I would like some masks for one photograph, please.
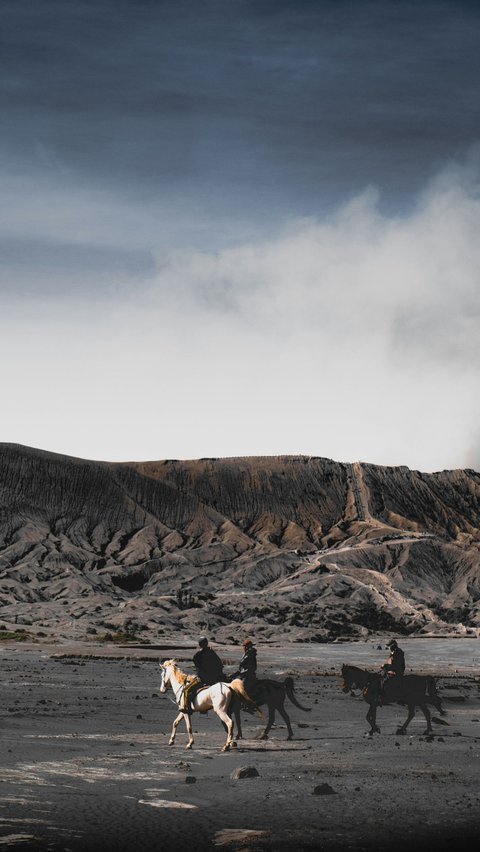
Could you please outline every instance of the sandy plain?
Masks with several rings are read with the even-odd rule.
[[[167,745],[175,709],[168,697],[159,695],[158,659],[175,656],[188,671],[195,644],[174,648],[123,648],[88,645],[24,646],[6,642],[0,649],[1,684],[0,783],[0,848],[60,852],[86,850],[224,850],[231,852],[263,850],[470,849],[477,845],[480,819],[480,645],[478,640],[407,640],[402,643],[413,670],[436,673],[449,725],[435,728],[434,738],[425,738],[423,717],[418,713],[405,737],[395,735],[397,723],[405,718],[405,707],[393,706],[379,710],[380,735],[367,739],[364,700],[341,693],[338,676],[342,661],[377,668],[386,655],[381,642],[259,647],[259,676],[294,677],[297,698],[312,711],[305,713],[286,702],[296,737],[288,743],[284,723],[279,719],[267,742],[256,739],[263,726],[258,717],[243,714],[244,737],[231,752],[221,753],[224,734],[216,715],[194,716],[195,748],[187,752],[183,725],[172,748]],[[239,648],[219,647],[228,671],[234,668]],[[256,767],[257,777],[231,779],[232,771],[243,766]],[[321,795],[324,784],[334,792]]]

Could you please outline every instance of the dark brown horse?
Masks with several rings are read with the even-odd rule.
[[[309,712],[311,708],[305,708],[296,699],[294,693],[294,683],[292,677],[288,677],[282,682],[270,679],[261,679],[256,681],[251,691],[255,702],[259,706],[267,705],[268,709],[268,720],[264,731],[259,735],[258,739],[267,739],[269,732],[275,721],[276,710],[277,710],[286,723],[288,735],[286,740],[290,740],[294,737],[289,716],[284,707],[285,698],[288,697],[291,702],[302,711]],[[239,701],[234,702],[233,709],[237,730],[237,738],[242,738]]]
[[[371,727],[369,734],[380,733],[380,729],[376,723],[376,715],[377,707],[387,704],[396,703],[406,705],[408,709],[407,719],[396,731],[397,735],[405,734],[408,725],[414,716],[416,707],[420,708],[424,715],[427,723],[426,735],[432,732],[432,721],[438,724],[448,724],[442,720],[432,717],[427,705],[431,703],[443,716],[445,713],[436,689],[435,679],[431,676],[407,675],[390,677],[382,686],[382,678],[379,673],[369,672],[355,666],[343,665],[341,675],[341,685],[343,692],[353,694],[353,688],[361,689],[363,696],[369,707],[366,717]]]

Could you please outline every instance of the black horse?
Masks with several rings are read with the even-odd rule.
[[[396,676],[390,678],[382,685],[382,677],[379,673],[369,672],[355,666],[343,665],[341,675],[341,687],[343,692],[351,694],[354,687],[361,689],[363,696],[369,707],[366,717],[371,727],[369,734],[380,733],[380,729],[376,723],[376,717],[377,707],[386,704],[396,703],[406,705],[408,709],[407,719],[396,731],[397,735],[405,734],[408,725],[414,716],[416,707],[420,708],[424,715],[427,723],[426,735],[432,733],[432,721],[438,724],[448,724],[442,720],[432,717],[427,705],[431,704],[438,710],[441,715],[445,715],[440,698],[437,693],[435,679],[431,676],[410,675]]]
[[[292,740],[293,734],[290,718],[284,707],[285,698],[288,697],[293,704],[304,712],[310,712],[310,708],[303,707],[296,699],[294,693],[294,682],[292,677],[288,677],[282,682],[271,679],[261,679],[256,681],[251,692],[252,698],[258,706],[268,705],[268,720],[264,731],[259,735],[258,739],[267,739],[269,732],[275,721],[276,710],[277,710],[286,723],[288,735],[286,740]],[[232,704],[232,715],[234,716],[237,730],[237,739],[242,738],[242,734],[240,714],[240,702],[235,700]]]

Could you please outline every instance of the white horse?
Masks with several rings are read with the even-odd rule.
[[[233,740],[233,723],[228,712],[232,700],[235,694],[245,702],[256,708],[263,719],[263,714],[247,693],[242,680],[238,678],[229,683],[221,682],[200,689],[191,701],[188,709],[182,709],[174,720],[169,745],[173,745],[177,727],[181,720],[185,720],[188,737],[187,749],[192,748],[194,741],[190,716],[191,712],[205,712],[211,709],[219,716],[227,731],[227,739],[222,751],[228,750],[231,745],[237,745]],[[171,685],[177,704],[180,708],[185,688],[192,681],[192,677],[181,671],[176,664],[176,660],[172,659],[160,663],[161,681],[159,689],[160,693],[165,693],[169,685]]]

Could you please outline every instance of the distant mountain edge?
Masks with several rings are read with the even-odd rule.
[[[429,473],[364,463],[342,463],[314,456],[274,456],[117,463],[85,460],[13,444],[0,444],[0,627],[21,626],[36,634],[99,638],[121,634],[151,640],[180,634],[188,639],[204,632],[220,641],[238,641],[243,634],[267,640],[320,641],[388,632],[415,635],[478,635],[480,627],[480,473],[470,469]]]

